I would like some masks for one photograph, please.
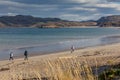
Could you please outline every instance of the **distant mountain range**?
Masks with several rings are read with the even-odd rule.
[[[120,15],[116,15],[110,16],[102,17],[98,20],[96,21],[92,20],[77,22],[79,21],[72,21],[64,20],[57,18],[43,18],[30,16],[22,15],[18,15],[14,16],[1,16],[0,19],[0,27],[31,27],[46,28],[54,28],[69,27],[79,27],[94,26],[106,27],[110,27],[112,26],[116,27],[120,26]]]

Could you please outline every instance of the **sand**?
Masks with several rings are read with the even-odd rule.
[[[82,63],[85,61],[86,61],[88,65],[93,66],[102,66],[111,64],[115,64],[120,63],[120,43],[117,43],[113,44],[99,46],[91,47],[76,50],[72,53],[69,51],[60,52],[51,54],[43,55],[39,55],[31,57],[30,56],[28,61],[24,61],[24,58],[15,59],[14,61],[4,60],[6,61],[0,61],[0,76],[1,80],[13,80],[10,78],[13,73],[16,74],[20,73],[21,71],[23,74],[24,70],[27,72],[33,69],[38,69],[38,65],[39,67],[39,68],[43,69],[45,68],[41,65],[44,61],[51,60],[49,61],[54,61],[58,59],[61,60],[72,60],[70,59],[74,60],[75,58],[76,62],[79,61]]]

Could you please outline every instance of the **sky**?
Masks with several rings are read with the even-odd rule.
[[[31,15],[37,17],[42,17],[44,18],[49,17],[60,18],[65,20],[76,21],[92,20],[96,20],[103,16],[118,15],[120,15],[120,0],[0,0],[0,16],[9,15],[7,16],[24,15]]]

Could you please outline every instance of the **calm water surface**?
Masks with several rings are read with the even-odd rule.
[[[25,49],[32,55],[34,52],[34,55],[40,53],[38,54],[42,54],[54,52],[58,51],[69,50],[72,45],[74,45],[76,49],[77,48],[81,48],[90,46],[94,46],[103,44],[107,44],[120,42],[120,29],[114,28],[63,28],[51,29],[47,29],[29,28],[0,28],[0,59],[7,59],[9,56],[9,54],[11,51],[14,52],[15,56],[17,56],[18,57],[23,55]]]

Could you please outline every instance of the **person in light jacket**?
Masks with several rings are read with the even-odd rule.
[[[9,60],[14,60],[13,56],[13,52],[10,52],[10,56]]]
[[[71,48],[71,52],[72,54],[75,50],[75,48],[72,44]]]

